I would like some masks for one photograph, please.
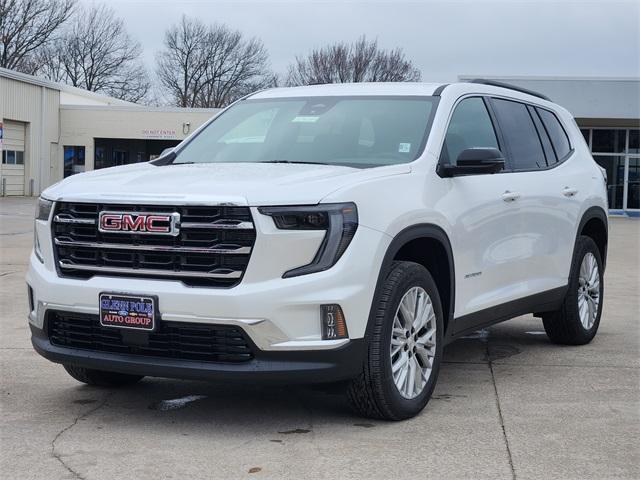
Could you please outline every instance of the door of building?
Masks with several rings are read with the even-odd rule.
[[[614,211],[640,212],[640,129],[635,128],[583,128],[582,132],[590,148],[595,161],[607,171],[608,183],[607,188],[608,192],[609,208]]]
[[[25,191],[25,124],[21,122],[17,122],[4,119],[3,125],[2,160],[0,166],[0,176],[4,196],[24,195]]]

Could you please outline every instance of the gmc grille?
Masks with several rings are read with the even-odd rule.
[[[97,275],[150,278],[178,280],[190,286],[219,287],[231,287],[239,283],[247,267],[256,236],[249,207],[230,206],[140,206],[109,204],[60,202],[56,204],[52,224],[52,232],[56,265],[60,276],[85,279]],[[130,232],[100,232],[97,227],[100,211],[113,211],[127,213],[180,213],[180,232],[177,236],[165,235],[148,235]]]
[[[88,315],[57,311],[48,311],[46,321],[46,327],[49,339],[53,345],[95,351],[146,356],[160,357],[184,360],[239,363],[253,359],[253,352],[242,330],[234,326],[211,325],[177,322],[159,322],[155,332],[135,331],[101,326],[97,315]]]

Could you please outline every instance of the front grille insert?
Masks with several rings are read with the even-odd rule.
[[[243,331],[238,327],[222,325],[206,325],[195,323],[171,322],[159,321],[156,332],[135,331],[101,326],[97,315],[78,314],[69,312],[49,311],[46,318],[48,338],[53,345],[93,351],[198,361],[239,363],[253,359],[253,352]]]
[[[56,206],[52,224],[53,244],[58,272],[62,277],[85,278],[100,275],[178,280],[190,286],[219,287],[231,287],[239,283],[247,267],[256,236],[249,207],[223,206],[146,206],[110,204],[59,202]],[[129,213],[180,213],[180,232],[177,236],[165,235],[147,235],[140,233],[102,232],[98,231],[98,218],[101,211]]]

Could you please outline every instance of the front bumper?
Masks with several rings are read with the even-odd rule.
[[[340,347],[328,350],[310,351],[262,351],[256,348],[253,360],[241,363],[220,363],[138,356],[131,354],[109,353],[63,347],[51,344],[44,330],[31,325],[33,347],[43,357],[53,362],[93,369],[145,376],[233,382],[306,383],[319,383],[334,382],[353,378],[361,371],[366,345],[364,339],[352,340]]]
[[[361,224],[351,244],[337,264],[327,271],[286,279],[282,278],[283,272],[310,262],[322,241],[322,234],[314,231],[289,232],[276,229],[271,218],[260,214],[256,209],[252,208],[257,234],[254,250],[241,283],[232,288],[203,288],[189,287],[178,281],[104,276],[95,276],[86,280],[60,277],[55,269],[50,227],[47,222],[36,221],[36,231],[44,259],[43,264],[32,254],[26,281],[32,289],[33,307],[29,315],[30,324],[41,330],[47,310],[55,310],[94,315],[98,315],[98,297],[101,292],[115,292],[128,294],[157,296],[160,319],[164,321],[240,326],[260,351],[310,351],[339,349],[355,339],[364,338],[371,304],[382,259],[391,239],[386,235]],[[322,340],[320,308],[321,304],[339,304],[345,314],[349,339]]]

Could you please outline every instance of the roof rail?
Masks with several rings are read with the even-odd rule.
[[[521,87],[507,83],[492,80],[484,79],[473,79],[468,83],[473,83],[486,85],[505,88],[527,94],[549,101],[552,100],[548,97],[540,93]]]

